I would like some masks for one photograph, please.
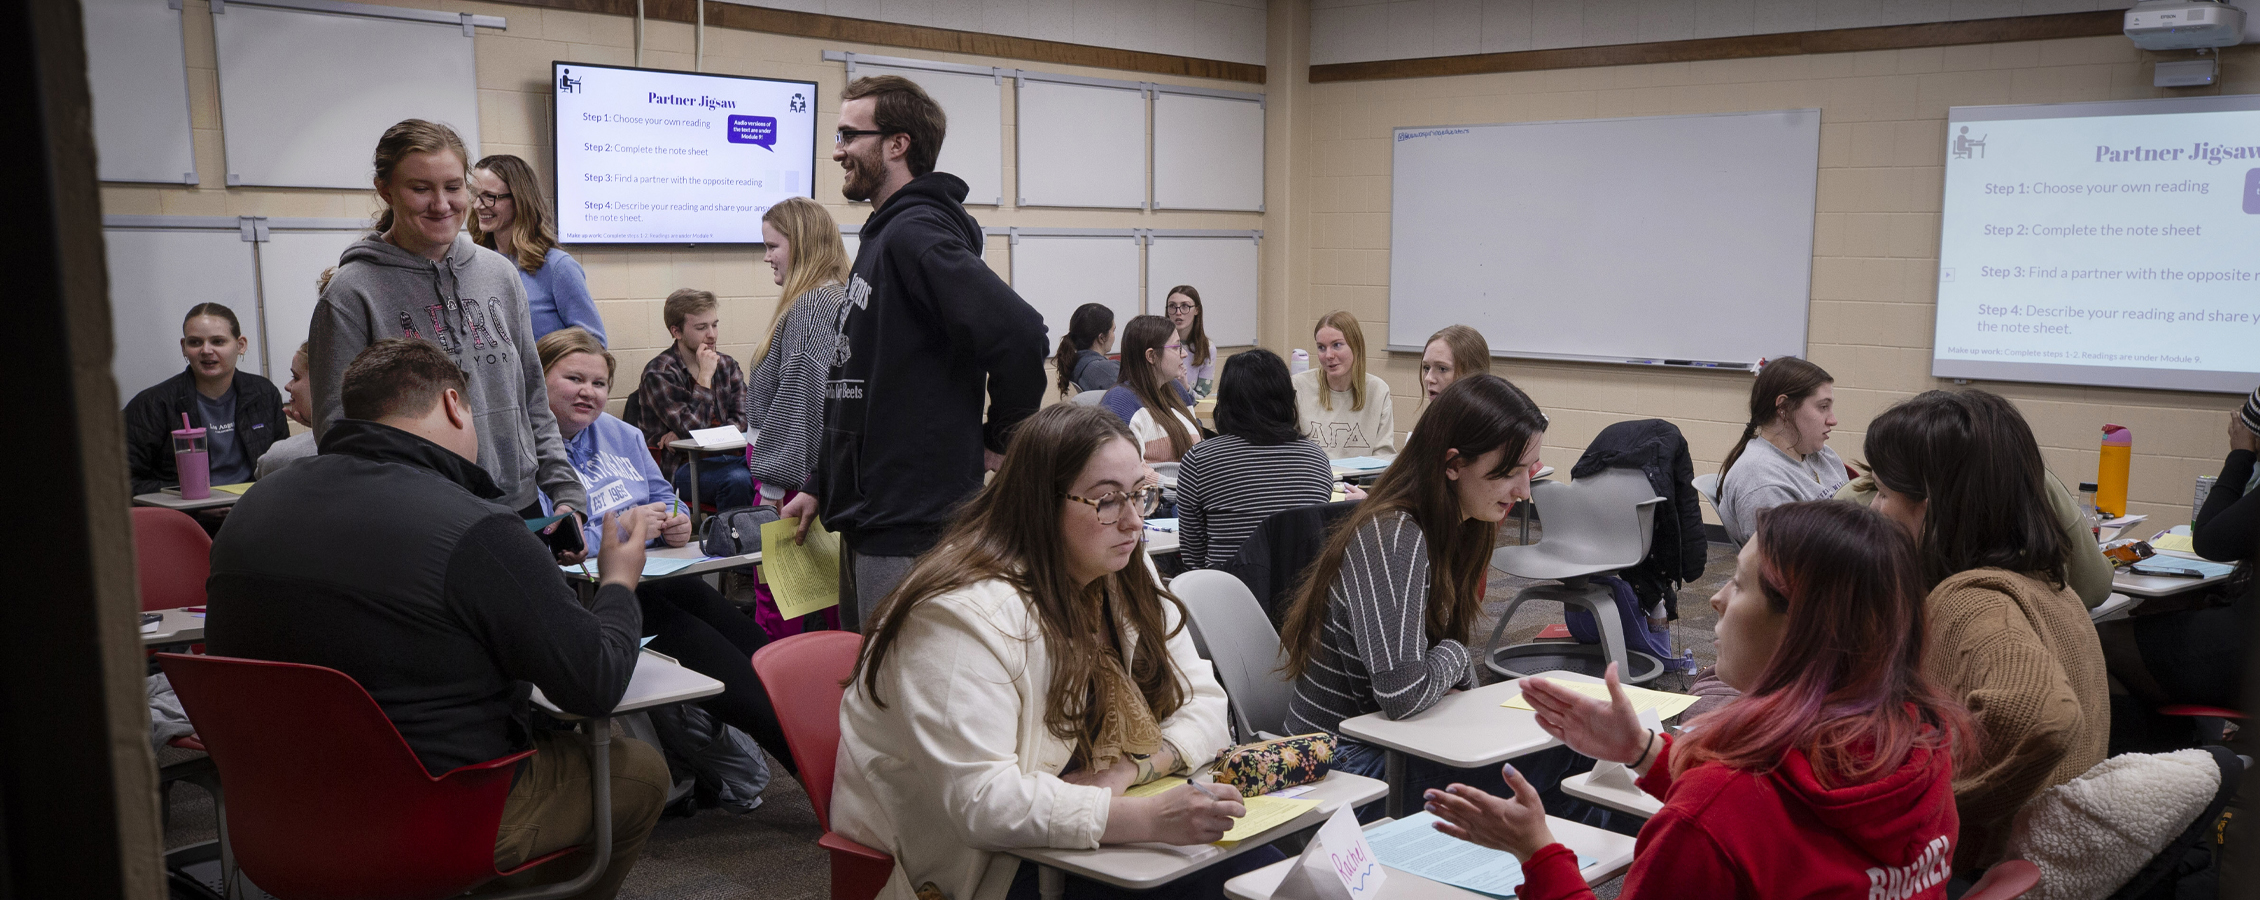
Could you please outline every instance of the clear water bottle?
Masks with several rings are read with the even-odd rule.
[[[2100,532],[2102,516],[2096,505],[2097,484],[2091,483],[2080,483],[2079,487],[2078,509],[2095,539],[2100,543]]]
[[[1290,366],[1291,374],[1298,374],[1309,369],[1309,355],[1307,351],[1299,347],[1291,351],[1290,360]]]

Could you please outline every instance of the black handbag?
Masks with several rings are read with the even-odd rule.
[[[758,552],[762,549],[761,526],[766,523],[778,521],[781,517],[777,509],[770,506],[759,505],[733,508],[719,512],[707,520],[705,533],[701,541],[701,551],[709,556],[735,556]]]

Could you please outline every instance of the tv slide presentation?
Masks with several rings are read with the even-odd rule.
[[[775,203],[792,196],[814,196],[816,83],[812,82],[715,75],[553,62],[553,79],[559,239],[563,243],[761,243],[761,216]]]
[[[2244,393],[2260,383],[2260,194],[2260,96],[2240,96],[2036,106],[1956,108],[1949,114],[1934,355],[1934,376]]]

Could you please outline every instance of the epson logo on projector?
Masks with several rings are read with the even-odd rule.
[[[2121,149],[2100,145],[2096,147],[2094,162],[2154,162],[2203,161],[2210,165],[2217,165],[2226,160],[2237,159],[2260,159],[2260,146],[2227,146],[2200,141],[2187,148],[2150,148],[2138,146]]]
[[[647,102],[652,104],[680,106],[697,106],[709,109],[735,109],[738,103],[730,100],[721,100],[705,96],[695,98],[649,92],[647,96]]]

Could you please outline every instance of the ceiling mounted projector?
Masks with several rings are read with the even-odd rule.
[[[2124,32],[2138,47],[2148,50],[2177,50],[2234,46],[2242,41],[2246,15],[2243,9],[2207,0],[2141,0],[2124,14]]]

